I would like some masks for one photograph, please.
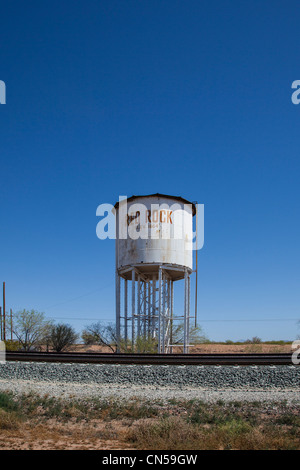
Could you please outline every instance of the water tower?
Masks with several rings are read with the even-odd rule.
[[[127,343],[138,345],[138,338],[155,338],[157,342],[157,353],[171,353],[174,327],[180,322],[183,330],[182,346],[184,354],[189,351],[190,310],[191,285],[190,278],[193,271],[193,251],[192,247],[193,233],[193,218],[196,213],[196,205],[182,198],[158,194],[153,194],[144,196],[133,196],[118,202],[115,206],[116,226],[116,322],[118,339],[122,338]],[[174,316],[174,283],[181,280],[181,292],[182,310],[179,315]],[[138,346],[133,346],[134,352],[138,352]]]

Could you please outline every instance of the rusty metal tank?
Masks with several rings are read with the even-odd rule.
[[[126,270],[128,266],[128,276],[130,276],[130,267],[135,266],[146,275],[155,275],[158,271],[159,266],[164,266],[167,272],[169,267],[171,268],[169,272],[170,276],[173,280],[182,279],[187,270],[190,274],[193,269],[193,252],[192,248],[193,232],[193,217],[196,211],[195,205],[184,198],[160,194],[152,194],[141,196],[133,196],[118,202],[115,206],[116,224],[116,267],[118,271],[122,271],[122,276],[126,278]]]

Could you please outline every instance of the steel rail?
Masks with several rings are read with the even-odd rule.
[[[100,364],[114,364],[159,365],[293,365],[291,353],[271,354],[254,353],[224,354],[213,354],[209,353],[205,354],[125,354],[103,353],[71,353],[66,352],[62,353],[48,352],[7,352],[6,353],[6,361],[46,362]]]

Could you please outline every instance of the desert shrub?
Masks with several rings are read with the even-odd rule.
[[[6,339],[5,344],[6,351],[19,351],[22,347],[19,341],[15,340],[7,340]]]
[[[14,413],[5,411],[6,410],[0,409],[0,430],[10,430],[17,429],[19,426],[19,420],[18,416]]]
[[[2,392],[0,392],[0,409],[1,409],[8,412],[11,411],[16,411],[18,410],[18,406],[12,395],[8,393]]]

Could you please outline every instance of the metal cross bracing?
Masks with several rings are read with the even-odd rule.
[[[189,350],[190,306],[190,274],[186,269],[184,275],[184,313],[179,316],[174,316],[174,281],[170,273],[171,268],[165,269],[161,264],[156,271],[147,273],[140,271],[136,266],[117,271],[116,276],[116,317],[118,345],[118,352],[122,343],[133,352],[141,353],[141,344],[153,340],[157,346],[156,352],[164,354],[173,352],[173,334],[175,322],[179,320],[183,321],[183,352],[188,354]]]

